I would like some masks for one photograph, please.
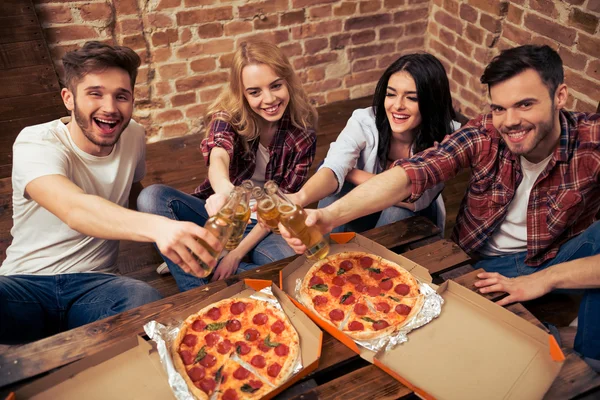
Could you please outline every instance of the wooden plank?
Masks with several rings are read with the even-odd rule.
[[[31,14],[34,10],[31,1],[25,0],[2,0],[0,3],[0,15],[5,17],[18,15],[23,14]]]
[[[35,40],[43,40],[41,29],[38,23],[34,10],[25,8],[25,13],[11,16],[4,16],[0,17],[0,43],[12,43]]]
[[[476,275],[485,271],[480,268],[475,270],[460,277],[452,279],[457,283],[475,292],[492,301],[496,301],[503,297],[507,296],[505,293],[499,292],[487,293],[483,294],[479,292],[479,288],[475,287],[474,283],[479,280]]]
[[[4,69],[17,68],[38,65],[50,65],[52,61],[50,59],[43,40],[36,40],[32,41],[0,44],[0,69]]]
[[[563,349],[566,359],[561,370],[559,375],[553,383],[543,400],[556,400],[571,399],[576,397],[579,399],[579,394],[590,392],[596,393],[589,399],[600,399],[600,375],[592,370],[572,349]]]
[[[34,66],[14,69],[4,70],[0,72],[0,87],[2,87],[2,91],[0,91],[0,98],[9,98],[41,93],[53,92],[54,93],[60,90],[53,66],[47,65],[45,66]]]
[[[45,93],[33,94],[25,96],[6,98],[0,98],[0,121],[25,119],[31,116],[31,110],[36,110],[36,116],[40,118],[45,117],[48,122],[59,115],[63,115],[67,112],[59,92],[47,92]]]
[[[404,256],[428,269],[431,275],[437,274],[460,266],[470,262],[470,257],[455,243],[451,241],[443,239],[421,247],[409,251],[402,254]]]
[[[425,217],[420,216],[416,216],[377,228],[369,230],[369,238],[383,245],[388,248],[392,248],[405,245],[413,242],[439,234],[440,229]]]
[[[313,374],[317,374],[321,372],[329,370],[331,368],[337,368],[343,364],[360,358],[360,356],[355,353],[342,343],[336,339],[327,332],[323,331],[323,344],[321,354],[321,356],[318,367]]]

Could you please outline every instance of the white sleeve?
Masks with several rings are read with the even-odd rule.
[[[330,148],[324,161],[319,169],[325,167],[331,169],[334,173],[338,181],[338,187],[335,193],[337,194],[341,190],[347,175],[352,169],[356,167],[361,151],[366,147],[365,129],[358,119],[353,115],[348,121],[346,126],[339,135],[335,142],[331,143]]]
[[[26,186],[35,179],[43,176],[52,175],[61,175],[68,177],[69,160],[66,151],[60,147],[60,145],[51,140],[46,140],[40,132],[22,132],[13,145],[13,158],[12,181],[13,187],[17,190],[24,196]]]
[[[140,151],[138,153],[139,155],[134,174],[133,182],[139,182],[145,177],[146,173],[146,164],[145,160],[146,156],[146,145],[145,132],[142,127],[144,134],[140,135],[140,142],[139,146]]]

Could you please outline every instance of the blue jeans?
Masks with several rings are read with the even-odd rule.
[[[418,215],[424,216],[430,219],[433,223],[437,225],[437,205],[434,200],[426,209],[416,212],[410,210],[402,207],[393,206],[376,213],[361,217],[333,229],[332,232],[363,232],[367,230],[382,226]],[[318,208],[323,208],[328,206],[340,199],[356,187],[355,185],[345,182],[340,192],[329,196],[319,201]]]
[[[143,190],[140,194],[137,201],[137,207],[139,211],[160,215],[176,220],[193,222],[198,225],[203,226],[209,217],[205,207],[205,200],[187,194],[165,185],[151,185]],[[236,274],[253,269],[265,264],[273,262],[294,255],[294,251],[290,248],[281,236],[270,233],[250,252],[251,263],[240,262]],[[185,272],[168,258],[161,254],[181,291],[185,291],[208,283],[208,278],[200,278]],[[253,220],[248,225],[244,234],[244,238],[257,223]]]
[[[32,341],[70,329],[161,299],[161,295],[155,289],[143,282],[129,278],[101,273],[74,273],[55,275],[20,275],[0,276],[0,343],[14,344]]]
[[[490,272],[497,272],[507,277],[515,277],[531,274],[554,265],[573,260],[600,254],[600,221],[597,221],[586,230],[562,245],[556,257],[547,261],[539,267],[529,267],[523,263],[527,252],[522,252],[505,256],[491,257],[485,257],[474,266]],[[583,290],[583,298],[579,308],[577,334],[575,340],[574,349],[586,358],[600,361],[600,288]]]

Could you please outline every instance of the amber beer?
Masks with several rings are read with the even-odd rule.
[[[281,203],[278,207],[281,222],[290,232],[294,236],[300,239],[303,244],[307,247],[306,253],[308,260],[319,260],[324,258],[328,255],[329,249],[329,245],[322,235],[316,227],[310,227],[306,226],[305,222],[307,215],[303,208],[297,205],[286,203]]]
[[[241,241],[250,218],[251,211],[250,210],[249,203],[250,193],[243,187],[235,187],[233,190],[239,194],[240,200],[236,207],[232,217],[233,229],[230,237],[225,246],[225,249],[232,250],[236,248]]]
[[[276,199],[271,196],[267,195],[260,187],[254,187],[252,194],[257,202],[257,214],[261,219],[274,233],[278,234],[280,233],[278,228],[279,218],[279,212],[277,207],[277,203]]]

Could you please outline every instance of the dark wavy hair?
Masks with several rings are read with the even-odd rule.
[[[452,122],[456,117],[452,104],[448,78],[445,69],[439,60],[431,54],[425,53],[416,53],[402,56],[388,67],[379,80],[374,94],[372,107],[376,118],[376,124],[379,134],[378,157],[381,165],[385,167],[389,152],[392,133],[385,109],[385,101],[389,79],[394,74],[403,70],[409,73],[415,82],[420,113],[422,117],[422,121],[415,136],[415,153],[422,151],[432,146],[435,141],[441,142],[445,136],[453,131]]]

